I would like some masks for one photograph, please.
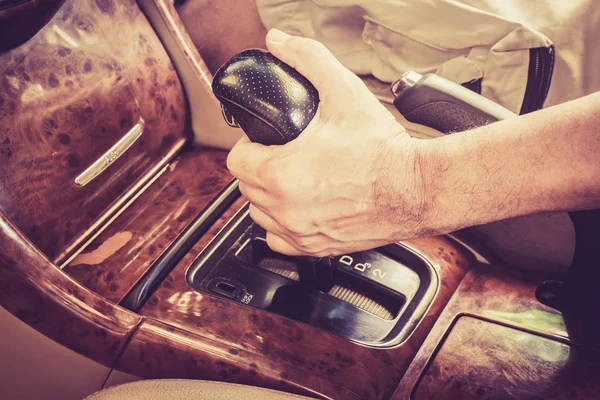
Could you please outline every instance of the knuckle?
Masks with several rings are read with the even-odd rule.
[[[277,252],[281,252],[281,247],[279,243],[280,242],[276,240],[274,236],[268,233],[266,237],[266,240],[267,244],[272,250]]]
[[[297,55],[302,57],[307,56],[313,56],[317,55],[319,56],[327,53],[330,51],[322,43],[313,39],[306,38],[300,37],[293,37],[288,40],[290,46]]]
[[[294,183],[296,180],[293,173],[287,172],[290,170],[286,169],[272,174],[270,178],[270,182],[278,195],[284,199],[288,198],[293,197],[295,192],[297,188]]]
[[[314,244],[312,239],[308,237],[297,237],[295,241],[296,244],[300,249],[305,250],[312,250]]]
[[[235,172],[234,172],[237,168],[238,164],[237,153],[235,146],[229,153],[226,160],[226,165],[230,172],[235,175]]]
[[[256,177],[257,181],[263,184],[268,186],[272,181],[271,173],[268,170],[264,169],[259,169],[256,173]]]
[[[323,244],[319,243],[319,241],[315,241],[313,237],[312,239],[298,239],[295,243],[296,247],[301,251],[306,254],[321,257],[328,255],[327,251],[324,251]]]
[[[328,257],[333,254],[331,254],[331,250],[327,245],[327,243],[316,243],[312,246],[311,251],[312,249],[311,254],[316,257]]]
[[[258,218],[258,214],[257,209],[254,205],[250,204],[249,209],[249,214],[252,219],[256,222]]]
[[[305,231],[301,225],[295,217],[290,217],[288,213],[284,213],[282,219],[280,223],[282,226],[284,228],[290,233],[296,236],[303,235]]]
[[[301,37],[294,36],[287,40],[286,44],[298,55],[304,54],[308,45],[308,43],[309,39]]]
[[[339,255],[338,252],[337,252],[330,250],[326,249],[328,250],[321,250],[315,253],[315,256],[318,257],[329,257]]]
[[[294,233],[296,235],[299,237],[303,237],[310,236],[314,233],[313,232],[309,224],[304,220],[297,217],[295,217],[293,221]],[[306,244],[308,244],[312,243],[308,238]]]
[[[321,55],[329,53],[329,51],[326,46],[322,43],[316,40],[310,39],[306,39],[308,43],[307,42],[307,47],[313,52]]]
[[[275,183],[276,189],[279,195],[281,195],[284,199],[288,197],[291,197],[293,192],[295,188],[290,184],[289,180],[285,179],[277,179],[277,177],[274,183]]]
[[[284,216],[280,219],[279,224],[288,232],[295,235],[299,233],[296,226],[294,222]]]
[[[267,244],[272,250],[280,253],[285,254],[290,252],[291,246],[287,244],[284,240],[269,232],[268,231],[266,238]]]
[[[276,160],[272,158],[267,158],[264,162],[262,167],[257,172],[258,176],[257,176],[260,181],[268,184],[272,184],[276,182],[277,174],[275,173],[277,166]]]
[[[241,193],[244,197],[248,198],[248,188],[244,182],[239,182],[238,188]]]

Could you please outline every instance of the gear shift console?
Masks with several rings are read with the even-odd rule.
[[[282,255],[271,250],[266,244],[264,231],[253,223],[245,206],[213,240],[194,262],[188,272],[187,278],[190,285],[200,291],[218,295],[243,304],[280,315],[350,339],[363,344],[380,347],[392,346],[400,343],[409,336],[423,316],[434,297],[438,287],[438,277],[433,267],[426,260],[400,244],[392,244],[382,248],[325,259],[331,266],[331,287],[316,287],[301,281],[300,272],[304,262],[301,258]],[[322,270],[317,263],[317,271]]]
[[[188,282],[198,290],[207,292],[313,326],[367,345],[378,346],[393,346],[406,339],[420,320],[433,299],[438,287],[437,274],[429,263],[413,252],[398,244],[374,250],[334,257],[317,258],[309,257],[290,257],[274,252],[267,246],[264,231],[251,221],[247,205],[226,226],[196,260],[188,272]],[[239,53],[223,65],[215,75],[212,86],[215,96],[221,101],[223,116],[230,125],[241,127],[251,140],[266,145],[281,145],[295,139],[308,125],[316,113],[319,101],[318,93],[314,86],[294,69],[263,50],[252,49]]]

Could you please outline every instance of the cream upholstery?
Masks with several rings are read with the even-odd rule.
[[[141,381],[119,385],[98,392],[86,398],[86,400],[240,400],[293,400],[310,399],[307,397],[260,388],[221,382],[174,379],[165,379],[161,380],[151,380]]]

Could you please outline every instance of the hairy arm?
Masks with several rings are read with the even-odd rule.
[[[600,207],[600,93],[558,106],[484,127],[440,138],[423,140],[411,138],[357,77],[340,64],[324,46],[314,41],[271,31],[267,38],[267,46],[274,55],[292,66],[313,83],[319,92],[321,101],[315,117],[298,138],[282,146],[265,146],[242,139],[229,153],[228,166],[233,175],[240,179],[240,190],[251,203],[250,216],[267,231],[267,243],[275,250],[285,254],[333,255],[368,249],[405,239],[448,232],[465,227],[538,212],[582,209]]]
[[[427,229],[437,232],[447,232],[461,228],[513,217],[548,211],[565,211],[600,208],[600,92],[586,97],[513,119],[500,122],[491,125],[429,141],[423,143],[421,166],[425,179],[427,204],[424,221]]]

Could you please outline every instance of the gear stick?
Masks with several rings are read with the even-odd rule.
[[[267,145],[282,145],[298,137],[315,115],[319,101],[319,96],[315,87],[293,68],[266,51],[257,49],[250,49],[237,54],[230,59],[216,72],[212,84],[213,93],[220,100],[222,112],[226,122],[232,126],[241,127],[251,141]],[[298,274],[302,283],[327,293],[333,284],[333,276],[330,258],[298,257]]]

